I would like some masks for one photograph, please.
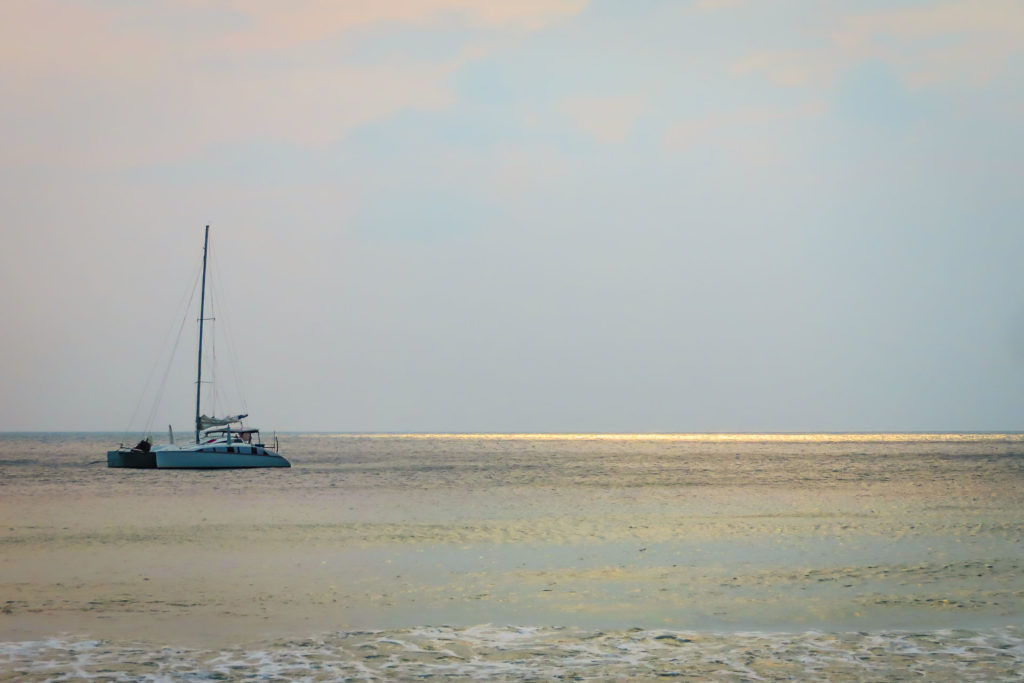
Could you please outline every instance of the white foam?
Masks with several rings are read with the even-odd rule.
[[[801,680],[841,677],[882,679],[912,675],[932,678],[967,680],[1018,679],[1024,674],[1024,635],[1014,627],[983,631],[960,631],[778,634],[756,633],[723,634],[641,630],[598,632],[570,629],[482,625],[467,628],[427,627],[389,631],[332,633],[300,641],[271,642],[257,647],[219,650],[181,649],[72,638],[50,638],[39,641],[0,643],[0,672],[6,678],[28,677],[50,681],[83,680],[142,681],[286,679],[295,681],[334,679],[369,680],[441,677],[508,679],[545,678],[568,675],[602,678],[647,677],[657,674],[751,680],[777,679],[778,673]]]

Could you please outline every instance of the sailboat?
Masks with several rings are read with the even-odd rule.
[[[209,417],[201,413],[202,355],[209,226],[206,226],[204,236],[199,325],[199,346],[197,366],[195,421],[195,442],[187,444],[175,444],[172,431],[169,444],[152,446],[146,438],[133,447],[123,446],[107,452],[107,467],[178,469],[206,469],[290,467],[289,461],[278,454],[276,439],[272,448],[261,440],[259,429],[241,427],[241,421],[249,415],[243,414],[221,418]]]

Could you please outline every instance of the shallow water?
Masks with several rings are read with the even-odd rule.
[[[411,678],[424,676],[532,678],[679,675],[728,680],[879,680],[926,675],[938,678],[1009,680],[1024,676],[1021,625],[1024,602],[1024,435],[576,435],[282,435],[282,453],[293,461],[292,470],[188,471],[116,470],[99,463],[107,446],[131,438],[94,434],[0,435],[0,589],[0,674],[12,680],[233,678]]]

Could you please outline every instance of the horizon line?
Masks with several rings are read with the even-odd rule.
[[[1024,435],[1024,429],[999,430],[912,430],[766,431],[641,431],[634,432],[614,431],[567,431],[563,432],[519,431],[342,431],[317,429],[300,430],[260,430],[269,433],[303,435],[439,437],[607,437],[644,437],[655,438],[678,437],[801,437],[824,436],[907,436]],[[0,435],[25,434],[91,434],[95,435],[110,434],[158,434],[156,430],[66,430],[0,429]]]

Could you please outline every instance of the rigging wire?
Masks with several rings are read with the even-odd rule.
[[[193,272],[192,285],[183,295],[175,310],[181,313],[176,335],[173,325],[167,330],[160,351],[149,372],[143,389],[124,433],[126,440],[135,424],[160,362],[164,358],[172,336],[174,340],[162,375],[143,427],[143,432],[149,434],[162,404],[169,375],[199,286],[201,266],[197,264]],[[207,370],[209,379],[203,380],[202,384],[210,384],[206,394],[211,410],[211,416],[215,416],[218,403],[226,405],[225,398],[217,381],[217,362],[216,343],[218,328],[215,324],[225,288],[216,254],[211,243],[209,247],[210,265],[208,272],[214,276],[207,281],[207,307],[206,320],[211,323],[204,351],[204,366]],[[239,364],[229,319],[225,318],[224,335],[236,391],[243,413],[247,413],[248,409],[242,386]]]
[[[147,420],[144,431],[150,431],[157,412],[162,402],[165,387],[182,335],[189,314],[196,289],[198,285],[198,276],[193,284],[178,330],[171,353],[171,354],[157,390],[156,396]]]
[[[136,422],[141,407],[150,389],[150,385],[170,342],[171,337],[174,332],[173,324],[167,330],[162,341],[158,355],[156,356],[144,383],[137,402],[130,419],[124,430],[123,437],[127,438]],[[174,311],[183,311],[182,316],[187,316],[198,283],[199,273],[199,267],[195,266],[193,273],[193,282],[191,288],[185,290]],[[179,328],[173,349],[177,348],[184,322],[184,317]],[[159,403],[163,385],[163,381],[154,400]],[[152,416],[144,426],[143,431],[148,431],[151,425]],[[173,361],[175,353],[172,349],[168,363],[168,367]],[[151,417],[155,410],[155,406],[150,412]]]
[[[234,341],[234,336],[230,316],[222,314],[223,330],[223,336],[226,343],[228,358],[237,397],[241,405],[241,413],[249,413],[239,367],[239,358]],[[222,269],[216,251],[211,254],[214,264],[212,283],[217,293],[217,300],[218,304],[225,302],[225,309],[229,308],[226,302],[230,300],[228,289],[220,273]]]

